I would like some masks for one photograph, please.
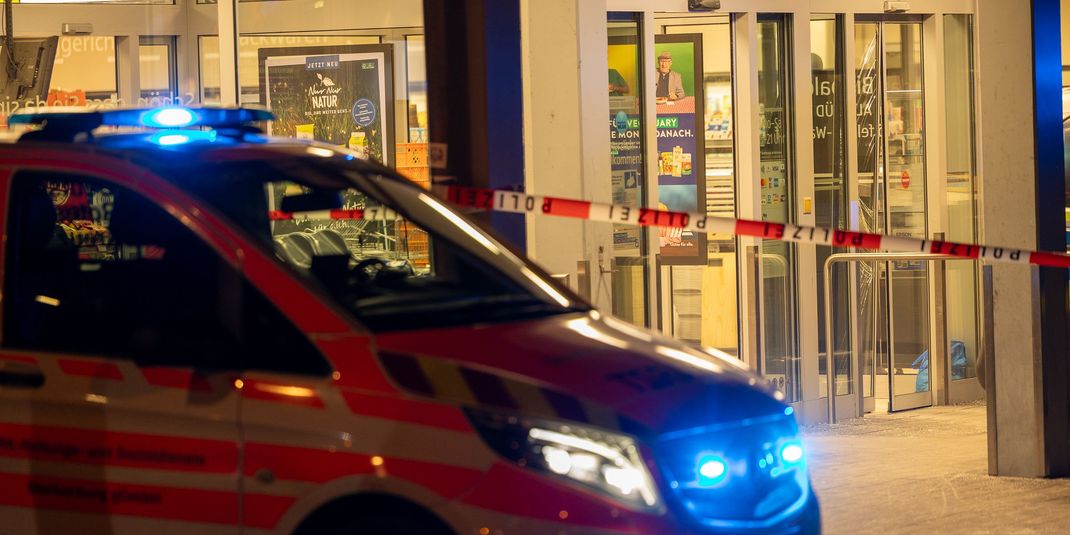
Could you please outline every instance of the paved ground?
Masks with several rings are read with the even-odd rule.
[[[981,405],[930,408],[902,413],[871,416],[830,427],[826,425],[806,429],[806,437],[815,489],[821,499],[825,532],[831,534],[853,534],[872,533],[886,535],[905,533],[974,534],[1065,534],[1070,533],[1070,479],[1052,480],[993,477],[987,475],[985,408]]]

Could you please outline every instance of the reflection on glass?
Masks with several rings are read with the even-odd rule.
[[[948,240],[971,243],[976,242],[976,167],[974,137],[972,17],[968,15],[944,15],[945,98],[947,147],[946,187],[948,208]],[[975,377],[979,343],[978,327],[977,264],[972,261],[946,262],[947,318],[951,381]]]
[[[424,35],[405,35],[406,56],[407,102],[408,139],[409,143],[425,143],[429,141],[427,133],[427,86],[425,56]]]
[[[817,227],[847,228],[846,139],[846,119],[844,95],[843,35],[842,21],[833,15],[819,15],[810,20],[813,105],[813,122],[815,198],[814,210]],[[832,308],[833,314],[836,391],[839,395],[853,393],[850,352],[850,310],[849,271],[840,265],[833,268]],[[825,338],[825,306],[818,306],[818,319],[820,390],[822,396],[827,394],[827,342]],[[847,252],[844,248],[817,247],[817,278],[819,299],[824,299],[824,262],[834,252]]]
[[[884,24],[886,97],[885,120],[885,141],[887,176],[885,181],[888,229],[893,235],[920,238],[926,237],[926,195],[922,47],[922,27],[920,23]],[[898,408],[894,397],[930,390],[929,318],[928,313],[928,267],[923,262],[891,262],[889,279],[892,339],[892,409]]]
[[[186,103],[193,100],[193,94],[181,95],[178,91],[176,47],[176,36],[141,36],[139,40],[139,80],[140,96],[143,100],[139,102],[139,106],[159,106]]]
[[[701,34],[705,104],[705,190],[707,213],[715,216],[733,218],[736,214],[732,95],[732,48],[730,18],[726,15],[710,15],[699,17],[659,19],[665,34]],[[673,336],[679,339],[719,349],[733,356],[739,356],[739,330],[736,240],[733,236],[710,233],[708,237],[707,266],[673,266],[670,271],[672,279]]]
[[[258,53],[261,48],[284,48],[381,43],[380,35],[360,35],[348,36],[326,35],[241,35],[238,41],[238,72],[242,103],[259,103],[260,66]],[[220,92],[219,43],[218,36],[209,35],[199,37],[201,101],[205,104],[218,104]]]
[[[81,99],[74,99],[75,105],[86,105],[86,100],[107,100],[117,98],[117,70],[115,40],[114,36],[84,35],[86,36],[60,36],[49,89],[69,93],[82,93]]]
[[[882,95],[879,57],[881,53],[878,37],[879,23],[856,23],[854,31],[855,47],[856,120],[857,124],[858,222],[861,231],[883,233],[883,194],[883,150],[879,135],[881,126]],[[873,397],[878,364],[887,372],[887,360],[877,363],[884,341],[884,315],[880,313],[882,263],[856,263],[857,277],[857,318],[860,351],[863,368],[863,396]]]
[[[644,141],[642,131],[643,70],[641,66],[640,25],[634,14],[611,14],[608,21],[608,44],[607,95],[610,103],[609,132],[611,143],[611,187],[613,202],[633,206],[645,206]],[[638,326],[648,325],[647,302],[647,267],[643,252],[646,247],[646,237],[641,228],[619,225],[613,225],[613,314]]]
[[[789,62],[787,16],[773,15],[760,18],[758,24],[759,39],[758,70],[760,124],[760,183],[762,220],[778,222],[793,222],[794,170],[792,166],[790,140]],[[762,346],[764,350],[765,373],[785,394],[789,402],[801,399],[801,386],[798,381],[800,363],[795,348],[793,248],[785,242],[763,239],[761,246],[762,310]]]
[[[860,226],[865,230],[923,239],[927,232],[922,43],[920,22],[862,22],[855,26],[858,100]],[[864,361],[874,376],[879,374],[886,378],[865,387],[878,398],[889,399],[892,411],[931,403],[929,335],[928,268],[925,262],[896,261],[859,266],[859,325]]]

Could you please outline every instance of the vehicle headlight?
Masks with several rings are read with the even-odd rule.
[[[657,491],[650,474],[640,456],[634,438],[586,426],[569,423],[499,414],[470,409],[466,412],[474,426],[488,445],[498,453],[524,467],[537,470],[577,483],[611,498],[633,509],[648,510],[660,507]]]

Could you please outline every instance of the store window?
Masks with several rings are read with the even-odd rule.
[[[758,22],[758,103],[761,123],[759,140],[760,160],[760,187],[762,220],[784,223],[794,223],[795,172],[793,158],[793,138],[790,64],[790,15],[760,15]],[[801,400],[800,365],[796,345],[794,247],[786,242],[774,240],[761,240],[761,323],[764,360],[763,371],[786,395],[788,401]]]
[[[878,36],[879,22],[856,22],[854,29],[855,66],[857,139],[856,138],[858,185],[858,227],[863,232],[882,233],[885,227],[882,214],[883,208],[883,175],[880,171],[883,167],[883,146],[879,139],[883,109],[881,82],[881,48]],[[857,320],[860,352],[863,370],[863,396],[874,397],[877,388],[876,377],[878,367],[887,371],[887,359],[879,353],[887,344],[886,316],[883,312],[884,293],[883,264],[879,262],[858,262],[857,267]]]
[[[114,36],[93,36],[60,36],[53,65],[49,91],[53,101],[64,100],[73,105],[83,105],[117,99],[117,91],[116,40]]]
[[[977,243],[977,219],[976,152],[975,141],[973,35],[972,17],[968,15],[944,15],[944,59],[947,167],[945,176],[948,211],[948,240],[963,243]],[[976,367],[979,349],[978,267],[974,261],[954,261],[946,263],[947,306],[950,370],[952,381],[976,377]]]
[[[736,185],[734,147],[732,36],[730,17],[725,14],[681,17],[658,17],[663,34],[698,36],[702,53],[696,56],[701,62],[697,69],[701,76],[696,82],[696,97],[701,100],[702,117],[696,121],[697,149],[695,173],[702,173],[702,181],[696,178],[695,205],[699,212],[702,204],[709,215],[730,218],[736,217]],[[684,341],[719,349],[731,355],[739,356],[739,333],[737,257],[737,241],[733,235],[708,234],[706,238],[703,265],[692,266],[678,265],[671,266],[671,315],[672,335]]]
[[[8,90],[4,96],[8,99],[0,105],[0,117],[26,107],[71,106],[104,107],[160,105],[174,103],[178,85],[175,51],[175,36],[141,36],[138,49],[140,97],[129,102],[118,93],[120,67],[118,65],[116,37],[95,35],[65,36],[19,40],[34,45],[23,50],[23,54],[30,52],[36,56],[34,69],[40,82],[38,86],[23,90],[21,98],[11,98],[15,94]]]
[[[355,150],[360,155],[391,166],[406,167],[405,174],[424,184],[429,183],[426,137],[427,132],[426,85],[423,63],[423,12],[421,0],[396,0],[387,7],[371,9],[363,3],[343,0],[292,0],[284,2],[242,2],[238,11],[236,54],[238,94],[223,96],[218,66],[221,49],[218,35],[202,35],[199,39],[202,101],[207,102],[236,102],[269,106],[278,118],[268,125],[268,134],[318,141]]]
[[[178,94],[177,65],[175,50],[175,36],[141,36],[139,46],[139,79],[140,97],[142,101],[139,105],[157,106],[175,103],[175,98]]]
[[[207,370],[255,369],[321,375],[329,373],[327,365],[308,340],[211,248],[170,214],[132,191],[98,180],[72,175],[30,172],[16,174],[9,225],[4,312],[4,346],[16,348],[132,359],[142,366],[173,366]]]
[[[642,38],[641,23],[635,13],[610,13],[608,20],[608,96],[610,104],[609,130],[611,153],[611,184],[614,203],[645,207],[647,185],[645,165],[646,140],[644,134],[643,101],[647,76],[642,61]],[[613,314],[638,326],[649,326],[648,301],[648,284],[647,233],[640,228],[622,225],[613,225]]]
[[[814,15],[810,21],[813,112],[814,173],[814,214],[817,227],[848,229],[848,192],[846,176],[846,135],[845,70],[843,54],[844,32],[842,15]],[[836,394],[841,395],[852,393],[850,346],[850,313],[852,304],[850,288],[850,274],[846,264],[833,265],[832,280],[832,307],[834,334],[833,342]],[[831,254],[847,252],[847,248],[835,248],[819,246],[816,248],[817,296],[822,306],[818,306],[818,323],[819,367],[822,383],[819,389],[822,396],[827,395],[828,378],[826,357],[829,343],[826,339],[824,298],[825,292],[825,261]]]
[[[132,4],[155,5],[163,5],[174,4],[176,0],[15,0],[14,3],[29,4]]]
[[[242,35],[238,41],[238,66],[241,103],[261,103],[260,83],[259,50],[264,49],[372,44],[378,44],[381,39],[379,35]],[[219,41],[218,36],[200,36],[199,41],[201,101],[206,104],[218,104],[220,100],[220,88]]]
[[[180,79],[176,46],[177,36],[186,32],[214,33],[216,29],[214,8],[194,14],[185,12],[197,9],[193,2],[182,2],[176,7],[174,0],[16,0],[10,11],[11,32],[14,42],[13,51],[2,50],[5,45],[0,41],[0,53],[18,66],[19,74],[13,78],[0,74],[0,131],[7,137],[7,117],[20,110],[32,107],[75,106],[106,108],[175,103],[181,96],[181,104],[195,101],[194,76],[187,76],[190,80]],[[117,24],[123,28],[121,32],[114,30]]]
[[[427,143],[429,140],[427,127],[428,105],[427,85],[424,36],[420,34],[405,35],[406,51],[406,78],[408,93],[406,110],[408,115],[408,143]]]
[[[858,148],[859,227],[864,231],[922,239],[928,234],[924,74],[921,18],[912,17],[856,17],[855,29]],[[887,400],[892,411],[931,404],[929,289],[929,266],[923,260],[859,263],[857,284],[859,289],[858,334],[866,374],[865,395]]]

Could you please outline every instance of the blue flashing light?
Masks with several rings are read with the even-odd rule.
[[[216,140],[218,134],[214,131],[182,130],[165,130],[149,136],[149,141],[160,146],[170,146],[181,145],[193,142],[212,142]]]
[[[170,107],[151,109],[139,109],[93,110],[85,108],[61,108],[31,108],[18,110],[8,118],[9,124],[31,124],[68,129],[73,128],[88,132],[100,126],[129,127],[168,128],[203,127],[210,128],[229,128],[246,126],[252,123],[271,121],[275,119],[275,115],[265,109],[243,107],[239,108],[202,107],[198,108]]]
[[[173,107],[163,108],[149,110],[141,114],[140,121],[143,126],[157,128],[176,128],[192,126],[197,123],[198,117],[194,112],[186,108]]]
[[[788,406],[784,409],[784,413],[786,416],[790,416],[795,412],[793,407]]]
[[[780,449],[779,455],[782,461],[787,465],[794,465],[802,462],[804,456],[804,452],[801,444],[797,441],[791,441],[784,444]]]
[[[122,109],[99,112],[102,120],[102,124],[108,126],[125,126],[159,128],[173,128],[200,127],[217,128],[236,127],[256,122],[275,120],[275,115],[265,109],[249,108],[223,108],[205,107],[201,108],[167,107],[155,109]]]
[[[706,488],[713,487],[724,481],[728,475],[728,466],[724,459],[718,456],[712,455],[708,455],[699,459],[698,466],[698,486]]]
[[[166,135],[156,137],[155,142],[160,145],[174,145],[187,143],[189,140],[188,136],[181,134],[168,134]]]

